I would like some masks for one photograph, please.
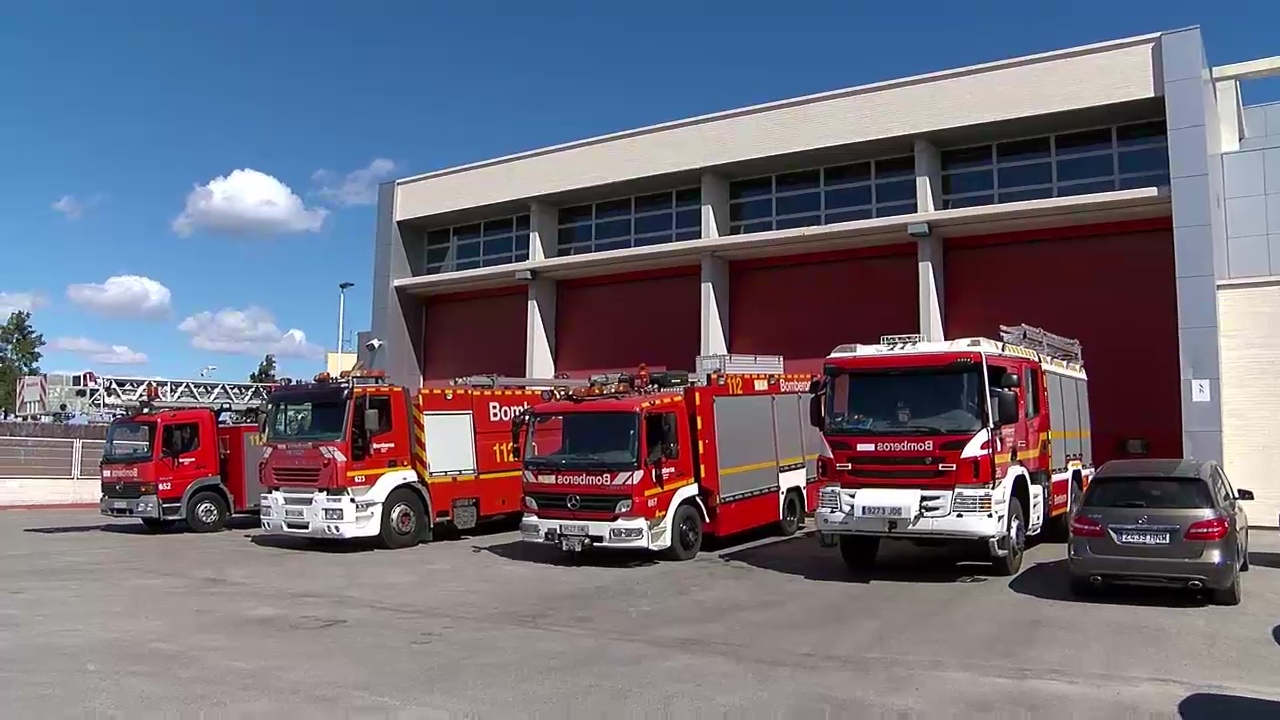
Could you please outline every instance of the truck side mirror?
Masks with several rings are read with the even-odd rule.
[[[995,391],[996,409],[996,424],[1000,426],[1015,424],[1019,418],[1017,399],[1017,395],[1012,391],[1004,389]]]
[[[823,406],[823,395],[817,394],[813,394],[809,401],[809,422],[811,426],[820,431],[824,429]]]
[[[380,424],[380,418],[377,409],[373,408],[365,409],[363,414],[364,428],[365,433],[370,436],[381,431]]]
[[[521,459],[521,432],[528,419],[525,414],[517,414],[512,418],[511,439],[512,446],[511,453],[512,457],[517,461]]]
[[[1013,389],[1021,387],[1020,377],[1017,373],[1007,372],[1001,377],[1000,383],[1000,387],[1004,389]]]

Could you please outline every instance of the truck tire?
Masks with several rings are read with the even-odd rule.
[[[142,518],[141,521],[145,528],[150,532],[160,532],[170,529],[175,523],[175,521],[155,518]]]
[[[783,499],[781,509],[781,516],[778,529],[781,536],[788,537],[795,535],[803,522],[804,508],[798,493],[790,490]]]
[[[193,532],[202,533],[217,532],[223,530],[228,522],[230,513],[226,502],[219,493],[209,490],[197,492],[189,501],[186,512],[186,519],[188,526]]]
[[[839,539],[840,554],[846,565],[851,569],[857,571],[867,571],[874,567],[880,546],[880,538],[872,536],[856,535],[842,535]]]
[[[703,540],[703,523],[701,515],[692,504],[684,504],[677,508],[672,518],[671,529],[671,544],[663,554],[666,559],[676,561],[686,561],[695,557],[700,551]]]
[[[423,526],[425,522],[425,515],[420,498],[410,489],[402,487],[391,492],[383,505],[383,513],[380,539],[383,546],[388,549],[398,549],[412,547],[418,544],[423,535]]]
[[[1008,540],[1009,549],[1007,554],[1003,557],[994,557],[992,560],[996,576],[1009,577],[1015,575],[1021,570],[1026,543],[1026,534],[1025,515],[1020,500],[1014,496],[1009,498],[1009,510],[1007,530],[1009,535]]]

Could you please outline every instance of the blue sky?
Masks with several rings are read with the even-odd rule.
[[[205,365],[217,365],[217,377],[242,380],[266,351],[278,350],[284,374],[312,374],[322,365],[313,355],[336,344],[337,283],[351,279],[346,326],[353,331],[369,324],[374,182],[666,120],[782,98],[1158,30],[1201,24],[1214,65],[1278,54],[1275,2],[1233,2],[1227,15],[1208,2],[1085,1],[1051,4],[988,1],[891,3],[650,0],[642,4],[576,1],[274,2],[179,3],[132,0],[113,13],[102,3],[25,0],[0,8],[0,240],[6,252],[0,267],[0,306],[36,299],[34,321],[48,341],[44,370],[95,369],[100,373],[189,378]],[[264,193],[297,205],[273,217],[243,218],[234,193]],[[1244,86],[1247,103],[1280,100],[1280,88],[1267,82]]]

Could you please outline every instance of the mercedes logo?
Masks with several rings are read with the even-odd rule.
[[[567,495],[566,502],[566,506],[571,510],[575,510],[579,509],[581,502],[580,497],[575,494]]]
[[[1144,515],[1137,518],[1137,523],[1142,524],[1146,524],[1148,521],[1148,516]]]

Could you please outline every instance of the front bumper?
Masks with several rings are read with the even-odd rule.
[[[991,540],[1005,535],[1005,508],[1003,504],[996,505],[990,491],[974,490],[963,491],[871,488],[854,490],[829,486],[820,491],[819,507],[815,513],[815,525],[821,535],[866,535],[929,539],[938,538],[951,538],[959,540]]]
[[[520,538],[525,541],[561,545],[562,538],[587,538],[580,549],[590,548],[655,550],[664,548],[669,544],[651,530],[649,522],[642,518],[621,518],[611,521],[545,519],[532,514],[525,514],[520,523]]]
[[[1146,585],[1184,587],[1194,581],[1212,589],[1226,588],[1233,583],[1238,567],[1231,554],[1217,548],[1206,548],[1200,558],[1189,559],[1103,556],[1092,554],[1083,539],[1070,541],[1068,549],[1068,571],[1072,577],[1082,579],[1096,577],[1105,582],[1127,585]]]
[[[146,495],[135,498],[111,498],[104,495],[100,498],[100,514],[112,517],[129,517],[157,519],[162,518],[162,506],[157,496],[153,495]]]
[[[266,533],[316,538],[347,539],[377,536],[381,531],[382,503],[346,495],[329,495],[323,492],[293,493],[275,491],[261,495],[261,527]]]

